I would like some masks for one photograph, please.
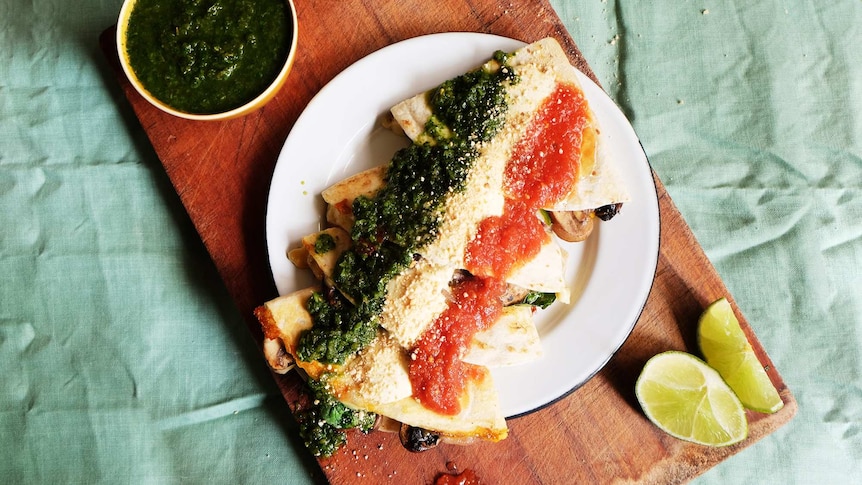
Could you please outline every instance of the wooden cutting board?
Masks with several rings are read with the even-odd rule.
[[[332,458],[320,461],[322,472],[331,483],[432,483],[439,474],[454,470],[472,469],[484,483],[684,483],[787,423],[796,412],[797,404],[742,315],[739,320],[786,405],[773,416],[749,412],[750,436],[746,441],[728,448],[709,448],[683,442],[661,432],[644,418],[633,393],[635,380],[648,357],[671,348],[696,353],[696,320],[707,304],[724,295],[734,301],[672,202],[660,180],[655,177],[661,216],[660,254],[653,288],[633,333],[609,364],[579,390],[538,412],[510,420],[510,437],[501,443],[441,447],[418,455],[404,451],[395,435],[377,432],[366,435],[351,433],[349,444]],[[596,78],[550,5],[544,0],[493,1],[489,0],[353,0],[331,1],[296,0],[299,23],[298,53],[292,73],[283,89],[264,109],[242,118],[223,122],[186,121],[154,109],[134,91],[117,66],[113,27],[104,32],[99,41],[126,95],[257,343],[262,339],[252,309],[276,295],[265,248],[265,211],[269,185],[277,156],[296,119],[313,96],[339,72],[362,57],[385,46],[417,35],[453,31],[470,31],[491,33],[531,42],[550,35],[560,41],[573,63],[592,79]],[[300,382],[294,374],[274,376],[289,405],[296,402],[300,394]]]

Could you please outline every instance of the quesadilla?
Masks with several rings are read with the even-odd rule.
[[[264,353],[275,372],[287,372],[294,364],[314,386],[316,399],[329,405],[303,426],[360,422],[350,412],[374,413],[455,441],[504,439],[508,433],[489,368],[525,364],[543,356],[533,314],[556,300],[569,304],[570,295],[565,273],[567,253],[556,238],[563,215],[577,213],[590,222],[596,209],[628,203],[628,196],[603,152],[597,124],[582,91],[575,71],[556,40],[545,39],[511,53],[497,52],[486,64],[393,106],[392,121],[413,143],[395,154],[391,161],[338,182],[322,192],[329,228],[307,236],[288,254],[292,262],[313,272],[321,285],[276,298],[255,311],[264,331]],[[333,413],[332,400],[345,407]],[[303,436],[321,436],[314,429]]]

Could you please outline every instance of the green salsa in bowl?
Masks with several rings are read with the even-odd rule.
[[[296,14],[293,0],[125,0],[120,12],[117,31],[117,45],[122,67],[134,88],[153,105],[171,114],[190,119],[225,119],[244,115],[264,105],[282,86],[293,63],[297,40]]]

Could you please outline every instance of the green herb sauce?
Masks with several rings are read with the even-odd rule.
[[[353,305],[337,292],[333,292],[328,300],[322,293],[314,292],[307,303],[307,308],[314,322],[314,326],[301,335],[298,345],[297,354],[302,361],[315,361],[338,364],[344,363],[347,357],[359,351],[373,340],[377,332],[376,316],[380,310],[368,304]]]
[[[308,380],[307,384],[311,392],[310,398],[313,405],[297,413],[297,417],[301,436],[306,446],[314,456],[326,457],[331,455],[347,441],[343,430],[357,428],[364,432],[369,432],[372,428],[376,419],[376,414],[363,411],[352,410],[338,401],[327,392],[325,387],[326,375],[320,381]]]
[[[282,0],[137,0],[129,17],[126,38],[126,49],[131,67],[146,90],[157,99],[180,111],[198,114],[216,113],[236,108],[260,95],[275,78],[286,60],[293,30],[287,4]]]
[[[324,233],[319,235],[314,244],[314,250],[316,254],[324,254],[336,248],[336,244],[335,240],[329,233]]]
[[[436,116],[453,131],[455,137],[468,141],[486,141],[493,137],[504,122],[507,105],[505,96],[506,92],[504,80],[514,84],[518,80],[513,70],[506,65],[509,55],[501,51],[497,51],[491,60],[481,68],[445,82],[435,90],[430,92],[430,103]]]
[[[320,293],[309,300],[308,309],[315,323],[300,339],[298,353],[302,360],[317,360],[324,363],[340,363],[372,341],[378,329],[378,316],[383,306],[388,282],[408,267],[422,247],[436,239],[447,196],[464,189],[468,173],[479,154],[477,145],[491,139],[503,124],[507,108],[506,87],[518,79],[506,65],[506,54],[499,52],[484,67],[446,82],[430,93],[429,100],[433,114],[419,140],[395,154],[387,170],[385,184],[373,197],[357,197],[352,207],[355,220],[351,235],[353,246],[340,256],[334,276],[336,286],[355,302],[355,306],[342,297],[325,298]]]

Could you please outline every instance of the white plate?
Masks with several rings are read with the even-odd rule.
[[[325,207],[320,195],[322,190],[340,179],[388,161],[397,149],[406,145],[406,139],[379,127],[378,118],[397,102],[429,89],[486,61],[496,50],[513,51],[525,44],[513,39],[478,33],[445,33],[418,37],[388,46],[356,62],[333,79],[312,100],[296,122],[278,158],[270,189],[266,222],[269,257],[275,283],[280,294],[286,294],[314,283],[309,271],[296,270],[286,257],[286,250],[297,246],[300,238],[323,228]],[[582,86],[600,124],[603,143],[619,163],[632,199],[612,221],[601,224],[586,243],[565,245],[570,254],[568,277],[573,289],[573,305],[556,304],[538,313],[536,320],[546,356],[532,364],[493,370],[504,414],[509,418],[533,411],[570,393],[600,370],[628,337],[645,304],[652,283],[657,262],[659,235],[659,217],[657,197],[649,165],[636,135],[619,109],[596,84],[581,74]]]

